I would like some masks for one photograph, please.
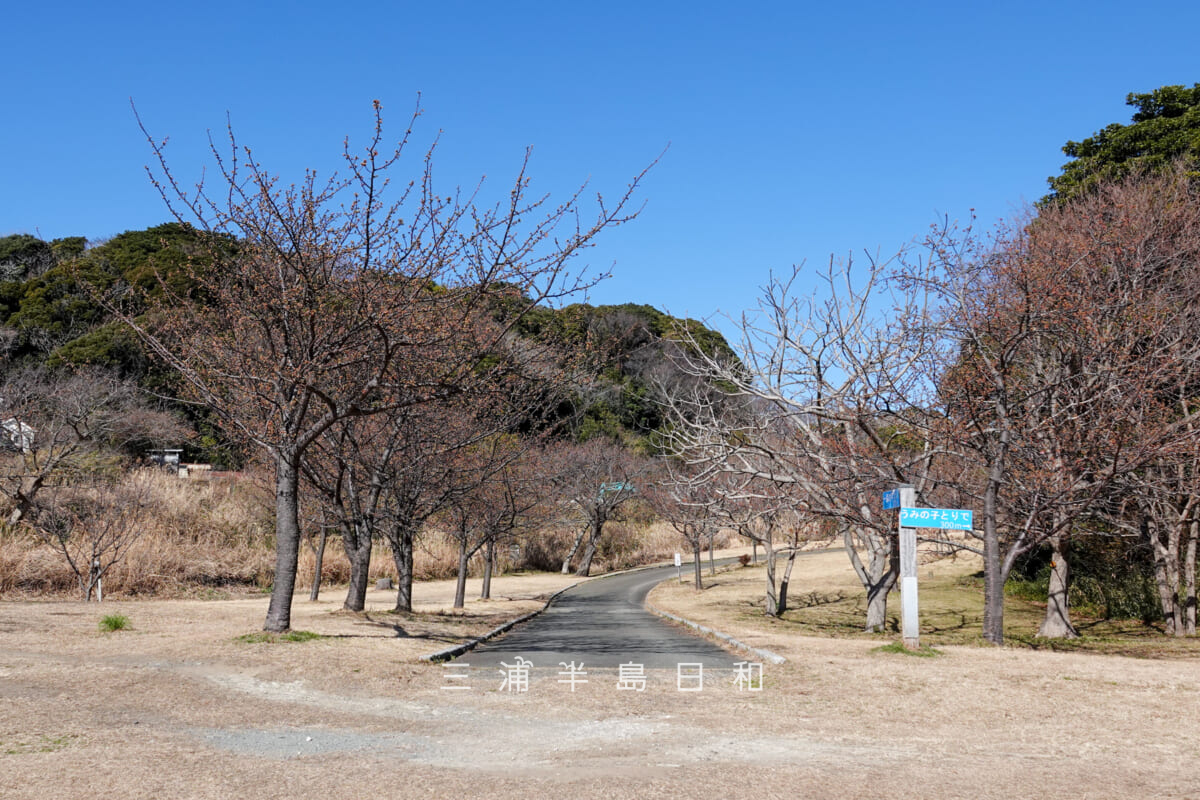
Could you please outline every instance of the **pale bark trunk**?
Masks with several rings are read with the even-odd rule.
[[[766,615],[779,617],[782,612],[779,605],[779,599],[776,587],[776,554],[770,541],[768,540],[763,543],[766,562],[767,585],[766,590]]]
[[[890,592],[894,588],[899,571],[899,561],[898,542],[889,540],[891,545],[886,548],[877,548],[871,555],[870,575],[872,580],[867,587],[868,597],[867,619],[866,630],[870,632],[882,632],[886,631],[887,615],[887,603]]]
[[[1171,525],[1167,546],[1168,553],[1167,576],[1170,586],[1173,611],[1172,631],[1175,636],[1182,637],[1187,635],[1185,616],[1186,598],[1181,593],[1183,577],[1186,567],[1183,562],[1186,534],[1189,526],[1186,518],[1180,518]]]
[[[715,549],[715,534],[708,537],[708,551],[709,559],[710,575],[716,576],[714,551]]]
[[[702,546],[698,536],[694,541],[693,546],[694,582],[696,591],[703,590],[702,581],[702,571],[701,560]]]
[[[1196,564],[1198,540],[1200,540],[1200,520],[1192,520],[1189,525],[1189,531],[1186,549],[1184,569],[1185,601],[1185,631],[1188,636],[1196,636],[1197,608],[1197,595]]]
[[[1182,571],[1182,535],[1187,526],[1185,520],[1180,520],[1171,525],[1168,538],[1168,564],[1167,577],[1169,582],[1174,615],[1172,624],[1173,634],[1179,637],[1186,636],[1183,604],[1180,594]]]
[[[1052,558],[1048,592],[1046,613],[1037,635],[1044,638],[1072,639],[1080,636],[1070,620],[1069,607],[1069,564],[1067,558],[1067,543],[1062,535],[1054,535],[1049,540],[1052,550]]]
[[[578,551],[582,543],[590,528],[586,527],[580,531],[568,553],[564,559],[561,571],[562,574],[569,574],[571,562]]]
[[[1148,538],[1153,550],[1155,582],[1163,615],[1166,633],[1170,635],[1181,635],[1178,601],[1178,581],[1179,573],[1177,560],[1172,557],[1169,544],[1163,542],[1158,522],[1143,515],[1142,526],[1144,536]]]
[[[38,475],[36,476],[23,478],[16,494],[16,504],[8,519],[8,525],[15,526],[32,511],[34,498],[44,483],[44,476]]]
[[[867,587],[867,609],[866,632],[884,632],[886,628],[887,616],[887,602],[888,596],[895,583],[895,576],[889,573],[879,581]]]
[[[491,582],[496,560],[496,549],[494,540],[489,539],[486,546],[484,572],[481,593],[481,599],[487,600],[490,599]]]
[[[885,628],[888,595],[895,585],[899,570],[898,544],[894,533],[884,537],[873,531],[862,534],[869,551],[869,563],[864,565],[855,545],[854,532],[858,529],[845,524],[842,529],[844,547],[853,568],[868,596],[867,615],[865,630],[869,632],[882,632]]]
[[[295,589],[300,540],[300,528],[298,503],[299,456],[291,453],[279,453],[276,458],[276,562],[270,603],[263,630],[279,633],[289,631],[291,605]]]

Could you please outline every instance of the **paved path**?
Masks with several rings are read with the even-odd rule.
[[[500,637],[480,645],[458,659],[470,664],[471,669],[499,667],[501,662],[514,663],[518,655],[532,662],[535,668],[544,667],[558,670],[560,662],[582,662],[590,669],[618,668],[620,664],[630,662],[644,665],[646,669],[675,669],[680,662],[701,662],[705,669],[732,669],[735,662],[744,661],[706,639],[690,634],[646,610],[644,605],[647,594],[658,583],[676,577],[676,568],[672,566],[639,571],[592,580],[564,592],[541,614]],[[682,566],[685,578],[690,577],[690,562]]]

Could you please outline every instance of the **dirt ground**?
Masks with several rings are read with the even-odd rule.
[[[537,598],[573,582],[573,577],[502,577],[494,588],[500,600],[469,603],[465,614],[446,614],[452,589],[448,583],[420,584],[414,616],[391,615],[391,593],[372,593],[367,615],[342,614],[336,589],[316,604],[297,598],[293,627],[323,635],[305,642],[243,642],[236,638],[261,628],[266,597],[211,601],[53,602],[0,602],[0,798],[340,798],[344,797],[871,798],[894,795],[924,798],[1200,798],[1196,756],[1200,733],[1200,659],[1159,660],[962,646],[928,659],[875,649],[882,642],[763,633],[759,628],[727,631],[788,657],[786,665],[764,665],[760,691],[739,690],[729,674],[708,675],[700,692],[681,692],[675,671],[651,672],[644,692],[620,690],[616,673],[594,671],[572,691],[553,668],[535,670],[527,693],[500,692],[501,675],[453,682],[444,667],[418,658],[542,604]],[[668,610],[703,615],[693,595],[663,586],[651,599]],[[101,615],[127,615],[129,629],[104,633],[97,628]],[[804,563],[807,580],[822,570],[838,575],[837,558]]]

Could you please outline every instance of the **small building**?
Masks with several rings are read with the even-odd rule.
[[[0,423],[3,433],[0,437],[0,445],[5,449],[9,449],[29,454],[33,446],[35,437],[35,430],[30,426],[14,418],[9,418]]]
[[[149,451],[149,456],[152,462],[159,466],[174,472],[178,471],[181,461],[182,449],[155,449]]]

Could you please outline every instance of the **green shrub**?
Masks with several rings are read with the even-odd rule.
[[[1154,580],[1153,563],[1146,548],[1117,537],[1082,537],[1073,544],[1067,556],[1071,571],[1069,598],[1071,608],[1087,616],[1108,619],[1133,619],[1148,623],[1160,620],[1162,615]],[[1005,588],[1006,596],[1037,603],[1046,603],[1049,583],[1051,552],[1050,547],[1043,547],[1028,554],[1015,564]]]
[[[129,619],[125,616],[119,613],[104,616],[99,623],[100,630],[108,632],[127,629],[129,625]]]

